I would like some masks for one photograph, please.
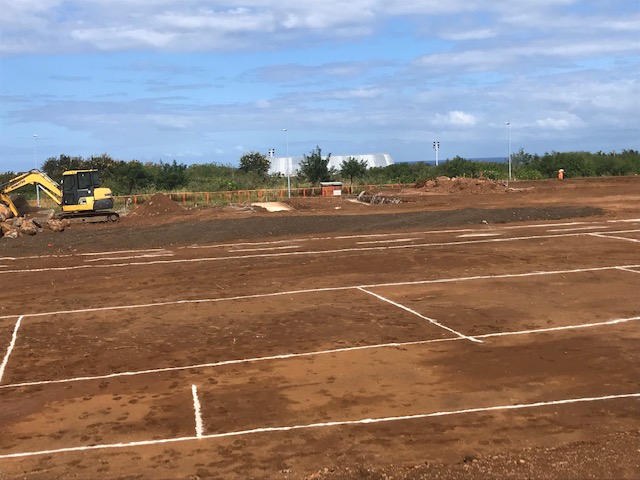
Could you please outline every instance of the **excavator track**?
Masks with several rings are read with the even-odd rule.
[[[111,211],[89,211],[85,212],[63,212],[56,215],[56,219],[66,219],[74,222],[91,223],[104,223],[108,222],[113,223],[118,222],[120,217],[118,213]]]

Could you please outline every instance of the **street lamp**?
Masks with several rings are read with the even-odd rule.
[[[37,154],[36,147],[38,134],[34,134],[33,136],[34,142],[34,169],[37,169]],[[36,183],[35,187],[36,191],[36,201],[37,207],[40,207],[40,203],[39,188],[38,184]]]
[[[511,181],[512,174],[511,141],[511,124],[512,123],[508,122],[503,123],[507,126],[508,130],[508,173],[507,186],[508,186],[510,179]]]
[[[289,156],[288,128],[284,128],[283,131],[285,133],[286,143],[287,166],[287,182],[288,194],[288,198],[291,198],[291,187],[290,183],[291,159]]]
[[[433,143],[433,147],[435,150],[435,165],[438,166],[438,162],[439,158],[438,155],[440,143],[439,141],[434,141]]]

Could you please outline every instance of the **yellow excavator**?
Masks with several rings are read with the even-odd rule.
[[[78,219],[91,222],[102,221],[116,222],[119,218],[119,214],[111,210],[113,206],[112,191],[108,188],[101,188],[98,170],[82,170],[64,171],[62,181],[62,188],[44,172],[35,169],[19,175],[5,183],[0,185],[0,201],[6,204],[16,217],[21,215],[9,194],[27,185],[34,185],[48,196],[63,210],[57,214],[55,218]]]

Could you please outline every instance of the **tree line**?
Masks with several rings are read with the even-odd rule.
[[[287,179],[283,174],[269,174],[270,164],[269,158],[259,152],[249,152],[239,158],[239,167],[214,163],[186,165],[175,161],[164,163],[116,160],[106,153],[85,158],[77,156],[61,155],[47,159],[40,169],[55,180],[61,179],[63,171],[83,169],[98,169],[104,185],[110,187],[115,195],[124,195],[162,191],[216,191],[285,188]],[[337,169],[329,167],[331,154],[324,155],[318,146],[308,154],[304,156],[299,169],[291,179],[293,188],[317,185],[322,181],[338,181],[363,184],[414,183],[419,184],[439,176],[485,178],[496,180],[506,179],[508,175],[508,163],[472,161],[458,156],[440,163],[437,167],[426,162],[400,163],[384,167],[368,168],[366,161],[353,157],[347,158]],[[624,150],[620,152],[553,152],[542,155],[530,154],[521,149],[512,155],[512,178],[522,180],[550,178],[555,177],[559,169],[564,169],[566,177],[612,176],[640,174],[640,152],[633,150]],[[14,172],[0,173],[0,185],[15,176]]]

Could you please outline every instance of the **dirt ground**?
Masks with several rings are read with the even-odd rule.
[[[207,479],[346,479],[640,478],[640,177],[511,183],[510,187],[473,184],[438,186],[375,193],[402,200],[397,204],[362,204],[346,198],[291,199],[292,211],[271,213],[249,205],[194,209],[182,208],[161,198],[114,224],[74,224],[63,232],[0,240],[0,280],[4,294],[0,312],[0,479],[102,478]]]

